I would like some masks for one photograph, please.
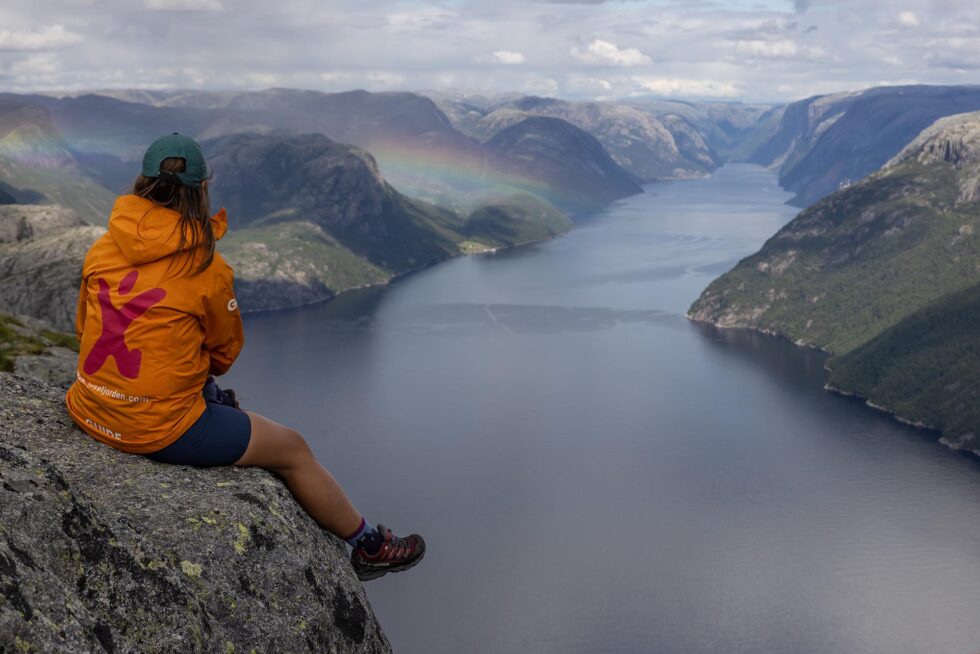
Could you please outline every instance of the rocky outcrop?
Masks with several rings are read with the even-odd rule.
[[[105,232],[105,228],[88,225],[72,210],[56,205],[1,205],[0,210],[0,312],[29,315],[48,321],[56,328],[63,331],[73,331],[83,261],[88,249],[95,240]]]
[[[63,391],[28,378],[0,374],[0,651],[213,652],[345,652],[374,653],[391,651],[349,563],[344,543],[324,531],[298,506],[280,480],[264,470],[253,468],[198,468],[158,463],[137,455],[124,454],[93,440],[74,426],[63,407]]]
[[[659,120],[670,133],[678,152],[683,157],[683,163],[675,167],[667,177],[682,179],[686,178],[703,177],[717,169],[722,163],[722,159],[710,146],[703,135],[687,119],[680,115],[671,113],[660,116]]]
[[[76,377],[78,343],[74,335],[55,330],[49,323],[29,316],[0,314],[0,371],[14,372],[18,374],[33,377],[60,387],[68,387]]]
[[[956,202],[962,204],[980,200],[980,112],[969,112],[940,119],[924,130],[895,157],[883,167],[887,170],[913,159],[924,165],[941,163],[950,165],[956,170],[959,192]]]

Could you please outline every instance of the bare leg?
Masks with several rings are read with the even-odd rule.
[[[361,516],[337,481],[315,458],[307,443],[298,432],[253,412],[246,412],[251,420],[251,437],[247,450],[233,465],[263,467],[282,477],[287,487],[300,505],[321,527],[342,538],[354,532],[360,526]]]

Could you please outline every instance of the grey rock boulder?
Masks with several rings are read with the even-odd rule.
[[[206,469],[157,463],[140,456],[122,453],[95,441],[75,427],[63,407],[63,390],[33,379],[0,372],[0,651],[6,652],[387,652],[391,649],[376,620],[361,585],[350,567],[343,542],[324,531],[299,507],[280,480],[262,469],[226,467]]]
[[[44,354],[30,355],[25,355],[17,357],[14,364],[14,372],[19,375],[31,377],[44,381],[58,387],[67,388],[76,378],[78,355],[75,351],[64,347],[50,347]]]

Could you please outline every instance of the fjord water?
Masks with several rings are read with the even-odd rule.
[[[647,185],[645,194],[621,200],[554,241],[492,254],[459,258],[402,279],[387,288],[352,292],[326,304],[247,318],[245,350],[226,383],[237,389],[245,405],[300,430],[369,519],[425,534],[429,554],[416,569],[365,584],[376,613],[397,652],[911,653],[980,651],[980,465],[859,402],[824,392],[823,356],[773,337],[691,325],[682,315],[706,284],[757,248],[794,214],[771,173],[758,167],[729,164],[709,179]]]

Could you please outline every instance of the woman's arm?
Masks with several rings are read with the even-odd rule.
[[[210,374],[221,375],[227,372],[238,355],[244,343],[243,329],[240,311],[234,294],[232,269],[216,254],[214,281],[209,293],[204,297],[204,326],[205,334],[204,347],[210,355]]]

